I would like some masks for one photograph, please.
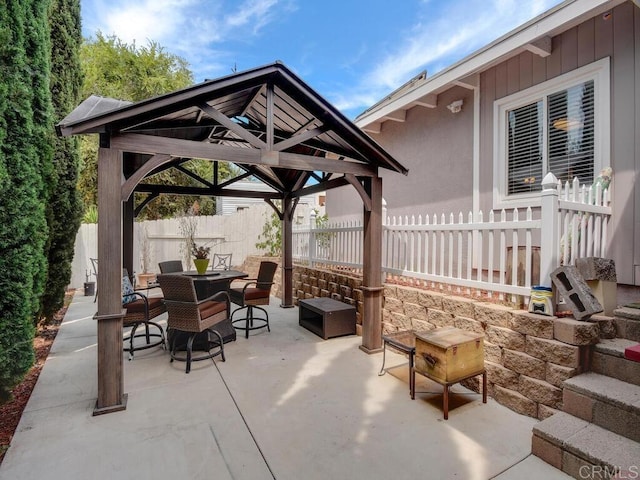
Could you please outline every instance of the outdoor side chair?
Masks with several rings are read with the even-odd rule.
[[[213,255],[211,269],[215,271],[216,270],[220,271],[221,270],[230,270],[231,268],[232,253],[221,254],[219,253],[214,253]]]
[[[129,345],[122,350],[129,352],[129,360],[133,359],[135,351],[142,350],[158,346],[165,348],[165,338],[162,326],[151,320],[166,312],[166,307],[161,297],[149,297],[134,289],[130,278],[126,269],[123,269],[122,284],[122,304],[126,311],[123,321],[123,327],[131,327],[128,338],[125,338]],[[150,329],[151,325],[159,330],[157,333],[152,333]],[[144,338],[144,343],[136,342],[134,341],[139,338]],[[143,332],[137,333],[138,327],[145,327]]]
[[[159,262],[159,269],[162,274],[171,273],[176,273],[183,272],[184,270],[181,260],[171,260],[169,261]]]
[[[93,274],[96,278],[96,282],[97,282],[98,270],[98,259],[96,258],[90,258],[90,259],[92,266]],[[98,292],[97,286],[96,286],[94,298],[94,304],[97,300],[97,296]]]
[[[163,274],[158,276],[158,281],[163,292],[168,314],[168,320],[167,329],[171,331],[172,339],[170,347],[171,363],[175,360],[186,361],[185,373],[189,374],[191,367],[191,362],[212,359],[220,354],[222,361],[225,361],[223,338],[215,327],[229,318],[230,308],[229,298],[227,292],[220,292],[201,300],[197,299],[193,278],[185,275]],[[193,357],[192,353],[194,338],[204,332],[212,332],[218,339],[214,342],[207,342],[208,350],[204,355]],[[188,334],[186,345],[186,358],[176,352],[176,341],[178,332],[184,332]]]
[[[234,328],[245,331],[245,338],[248,338],[250,330],[254,330],[266,327],[270,333],[269,319],[267,311],[258,305],[269,305],[271,288],[273,284],[273,280],[277,266],[276,262],[262,261],[260,265],[257,278],[253,279],[245,279],[249,281],[241,288],[230,288],[229,293],[230,301],[240,306],[240,308],[235,309],[231,316],[231,321],[234,326]],[[246,309],[246,313],[245,317],[235,319],[233,318],[236,313]],[[258,309],[264,313],[264,317],[256,317],[254,313],[254,309]]]

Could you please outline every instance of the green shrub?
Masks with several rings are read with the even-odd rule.
[[[82,220],[82,223],[90,224],[94,224],[98,223],[98,210],[96,205],[90,205],[86,207]]]
[[[265,221],[262,232],[258,237],[259,241],[254,245],[268,256],[280,256],[282,251],[282,230],[281,221],[276,213],[272,212],[270,215],[265,212]]]
[[[21,380],[34,362],[33,341],[36,320],[47,272],[45,252],[48,232],[45,215],[45,206],[50,193],[46,186],[51,178],[51,138],[53,130],[49,84],[49,57],[50,53],[47,23],[48,0],[4,0],[0,5],[0,106],[0,215],[0,283],[0,398],[7,398],[11,388]]]
[[[65,291],[70,282],[76,234],[79,228],[82,209],[77,188],[79,161],[79,143],[77,138],[54,137],[54,169],[50,184],[52,191],[47,207],[47,216],[50,233],[48,247],[48,275],[42,302],[41,314],[47,321],[51,321],[54,315],[63,305]],[[82,78],[79,57],[79,50],[82,39],[80,25],[80,7],[79,0],[52,0],[49,18],[51,41],[51,76],[50,89],[52,94],[55,118],[59,121],[72,111],[79,102],[79,94]]]

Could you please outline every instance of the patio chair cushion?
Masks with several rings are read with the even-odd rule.
[[[252,300],[269,297],[270,293],[270,290],[266,290],[258,288],[248,288],[245,292],[244,294],[245,300]]]
[[[207,301],[197,306],[200,313],[202,319],[205,319],[222,312],[225,312],[227,307],[225,302],[221,302],[211,301]]]
[[[132,302],[130,302],[126,305],[127,313],[144,312],[145,305],[142,299],[138,298]],[[156,308],[162,308],[163,304],[163,297],[147,297],[150,312]]]
[[[127,305],[127,304],[135,301],[137,297],[133,295],[134,289],[128,276],[122,276],[122,305]]]

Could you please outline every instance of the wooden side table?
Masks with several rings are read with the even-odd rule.
[[[409,381],[410,395],[413,397],[415,389],[415,376],[411,373],[414,369],[415,341],[415,333],[412,331],[399,331],[382,336],[383,344],[383,360],[381,369],[378,375],[381,376],[386,373],[384,369],[386,358],[386,347],[389,345],[407,354],[409,358]]]

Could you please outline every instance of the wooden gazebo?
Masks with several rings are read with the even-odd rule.
[[[362,198],[364,209],[363,283],[364,303],[362,349],[368,353],[380,350],[382,285],[381,269],[382,201],[382,180],[379,174],[380,167],[407,175],[407,169],[280,62],[273,64],[202,83],[164,95],[133,103],[93,96],[86,100],[57,125],[58,134],[64,136],[94,133],[100,134],[98,165],[98,255],[100,259],[98,308],[96,317],[98,325],[98,396],[94,415],[125,409],[127,396],[124,392],[122,338],[121,267],[133,270],[133,223],[135,215],[150,201],[161,194],[250,197],[263,198],[275,209],[283,223],[283,306],[292,306],[292,218],[299,198],[305,195],[351,184]],[[168,168],[178,169],[197,181],[197,186],[166,186],[143,183],[145,178]],[[213,179],[202,179],[182,165],[192,157],[214,161]],[[234,190],[233,183],[248,176],[253,176],[272,187],[275,192]],[[223,183],[218,181],[218,162],[233,162],[245,173]],[[141,192],[139,203],[134,205],[134,192]],[[275,199],[281,200],[281,207],[276,207]]]

